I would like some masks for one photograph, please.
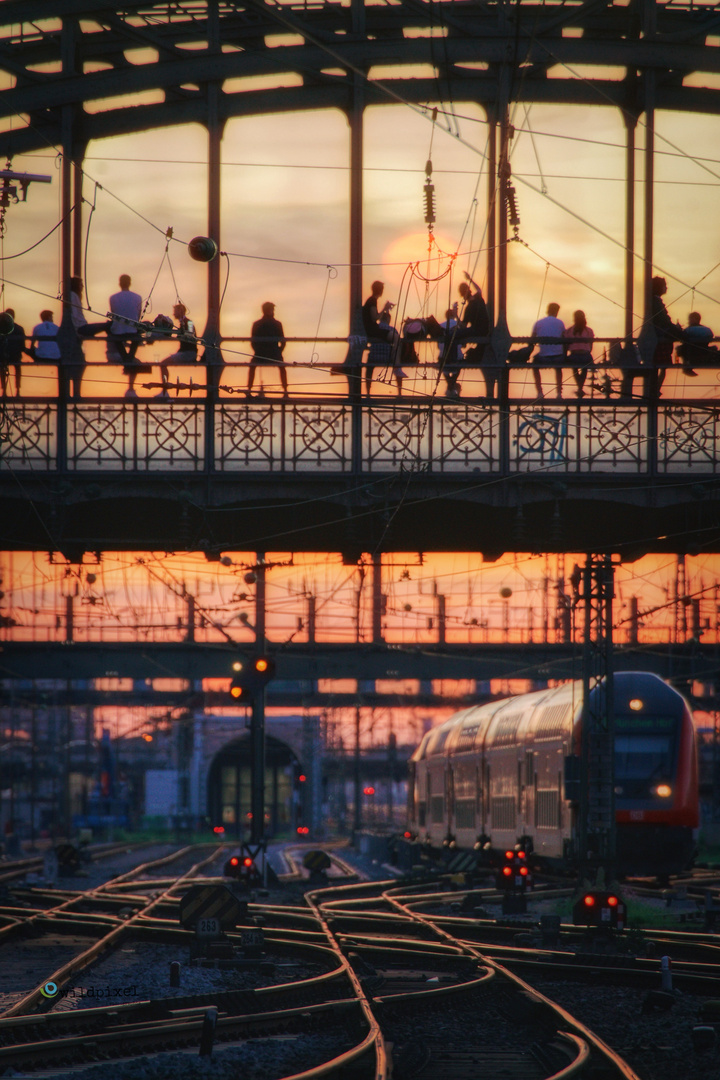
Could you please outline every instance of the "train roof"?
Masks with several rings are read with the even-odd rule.
[[[575,680],[556,687],[472,706],[454,714],[441,724],[426,733],[410,760],[416,762],[429,758],[472,751],[484,743],[497,746],[507,743],[514,743],[525,735],[531,736],[533,740],[552,739],[568,732],[579,719],[582,706],[582,680]],[[614,673],[616,712],[627,712],[629,699],[641,696],[647,707],[661,711],[668,708],[671,699],[682,699],[680,694],[654,673],[621,671]]]

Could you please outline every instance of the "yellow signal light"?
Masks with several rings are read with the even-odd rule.
[[[269,664],[268,659],[261,657],[255,660],[255,670],[260,673],[264,673],[268,670]]]

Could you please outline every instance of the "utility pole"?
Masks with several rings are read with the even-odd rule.
[[[264,795],[265,773],[265,688],[263,684],[253,695],[251,717],[251,753],[252,761],[251,822],[251,843],[264,849]],[[255,620],[256,646],[261,653],[265,651],[265,595],[266,575],[265,554],[259,551],[256,555],[256,587]]]
[[[606,883],[614,876],[616,849],[616,834],[614,784],[615,721],[614,715],[612,613],[614,567],[610,555],[588,555],[582,576],[582,590],[578,597],[584,603],[583,700],[581,723],[582,743],[580,798],[579,859],[581,875],[586,876],[601,867],[605,870]]]
[[[354,758],[354,816],[353,829],[355,833],[359,832],[362,827],[361,798],[362,793],[361,788],[360,757],[360,708],[356,705],[355,712],[355,735]]]

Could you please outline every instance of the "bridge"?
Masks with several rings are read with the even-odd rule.
[[[222,375],[228,391],[181,391],[170,401],[108,397],[70,399],[61,387],[54,395],[4,399],[1,412],[0,547],[12,550],[58,550],[78,562],[83,551],[195,549],[217,558],[223,550],[256,550],[266,545],[310,551],[342,551],[354,563],[363,550],[481,550],[489,560],[506,551],[612,550],[628,561],[648,551],[705,552],[720,550],[720,405],[714,400],[715,370],[691,381],[672,368],[661,398],[605,396],[536,400],[528,367],[504,366],[497,400],[477,396],[456,400],[421,391],[438,385],[435,367],[415,372],[417,391],[400,397],[312,393],[312,385],[288,397],[237,398],[246,376],[241,364],[226,364]]]

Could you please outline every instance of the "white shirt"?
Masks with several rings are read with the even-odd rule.
[[[76,330],[87,325],[87,321],[83,311],[81,299],[79,295],[73,291],[71,294],[71,315],[73,326]]]
[[[59,360],[61,356],[59,347],[55,339],[59,329],[57,325],[49,321],[44,321],[35,326],[32,333],[32,340],[38,339],[35,348],[35,359],[46,360]]]
[[[142,298],[139,294],[127,289],[112,295],[109,301],[110,310],[112,314],[124,317],[120,319],[114,319],[109,332],[116,335],[137,333],[137,327],[132,324],[139,322],[142,308]],[[124,320],[131,320],[130,323]]]
[[[563,321],[554,316],[547,315],[536,322],[531,333],[533,337],[561,338],[565,327]],[[551,357],[562,356],[564,351],[562,344],[541,343],[538,347],[538,355],[542,357]]]

